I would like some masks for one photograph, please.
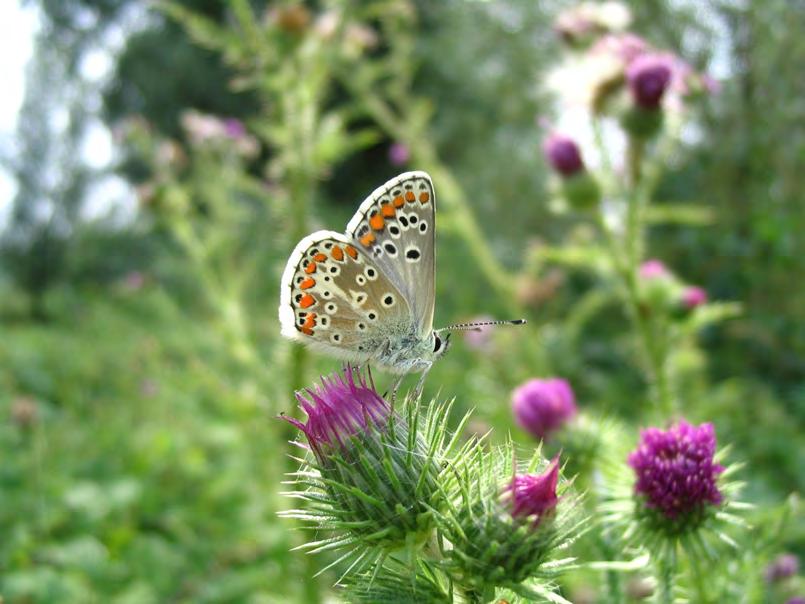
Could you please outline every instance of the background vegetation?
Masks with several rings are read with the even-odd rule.
[[[306,537],[275,515],[290,504],[279,495],[292,433],[274,416],[294,410],[293,390],[336,368],[336,361],[310,356],[278,337],[278,277],[295,242],[316,227],[341,229],[368,191],[405,168],[428,170],[440,197],[436,325],[483,315],[528,317],[528,329],[498,331],[486,351],[458,343],[429,376],[425,394],[457,398],[457,414],[474,407],[474,431],[513,435],[526,449],[535,443],[515,426],[510,413],[511,389],[531,377],[560,375],[572,382],[581,408],[622,421],[635,430],[651,419],[637,345],[616,294],[597,270],[601,249],[592,226],[571,213],[556,211],[541,150],[540,118],[554,119],[557,107],[543,83],[561,54],[552,19],[567,3],[523,0],[467,1],[287,2],[184,0],[150,8],[129,0],[31,0],[42,18],[13,154],[5,160],[17,178],[17,193],[0,242],[0,593],[10,602],[313,602],[331,596],[332,573],[310,578],[323,563],[290,551]],[[679,389],[690,421],[714,421],[720,443],[731,443],[743,469],[755,538],[764,544],[754,572],[757,601],[777,601],[762,588],[762,563],[784,550],[805,554],[805,529],[796,499],[805,487],[805,179],[805,79],[805,7],[795,2],[651,2],[632,2],[636,31],[719,75],[720,91],[704,103],[659,183],[648,249],[690,283],[701,284],[715,301],[741,303],[740,315],[702,329],[678,350]],[[115,131],[117,173],[138,193],[136,211],[93,212],[93,194],[110,172],[93,168],[80,151],[89,122],[99,117]],[[102,85],[88,78],[81,65],[123,32],[125,43],[114,52],[112,73]],[[562,587],[566,596],[579,602],[595,591],[595,578],[581,572]],[[209,121],[206,114],[241,122]]]

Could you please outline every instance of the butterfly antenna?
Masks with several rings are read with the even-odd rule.
[[[483,327],[505,325],[523,325],[527,323],[527,319],[516,319],[512,320],[498,320],[464,323],[455,324],[440,329],[437,331],[452,331],[469,330],[478,331]]]

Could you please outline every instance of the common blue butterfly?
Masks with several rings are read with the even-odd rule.
[[[303,238],[292,252],[282,276],[279,315],[283,335],[352,364],[373,364],[398,375],[426,371],[448,350],[449,334],[440,334],[447,329],[477,329],[482,325],[506,323],[523,324],[524,320],[461,324],[433,331],[435,292],[435,194],[430,176],[421,170],[401,174],[376,189],[364,200],[347,226],[346,234],[323,230]]]

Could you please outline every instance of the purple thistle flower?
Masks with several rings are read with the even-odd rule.
[[[799,569],[799,561],[796,555],[788,553],[778,555],[766,568],[764,574],[766,581],[770,583],[778,582],[796,575]]]
[[[559,457],[558,455],[551,460],[547,469],[541,474],[515,474],[510,484],[504,489],[504,496],[511,505],[511,515],[516,518],[536,516],[535,526],[539,524],[545,515],[555,508],[559,499],[556,492],[558,482],[559,470]]]
[[[553,169],[565,177],[570,177],[584,170],[584,165],[579,147],[574,140],[566,136],[556,133],[551,133],[543,144],[543,152],[547,160]]]
[[[390,163],[395,166],[400,166],[406,164],[410,159],[410,150],[404,143],[395,142],[389,147],[388,154]]]
[[[303,432],[315,454],[321,459],[327,450],[337,446],[342,447],[353,436],[366,431],[372,425],[385,424],[391,413],[390,405],[376,392],[370,376],[368,381],[352,367],[348,367],[343,374],[337,372],[328,378],[322,377],[322,384],[316,389],[306,389],[307,396],[300,392],[295,393],[301,408],[308,417],[306,422],[283,416],[283,418]]]
[[[695,286],[691,286],[684,289],[681,295],[681,301],[683,306],[689,310],[705,304],[708,300],[707,292],[703,288]]]
[[[236,139],[245,135],[246,131],[245,127],[240,119],[232,118],[223,118],[223,124],[225,133],[229,138]]]
[[[643,279],[647,280],[666,277],[670,274],[667,268],[663,262],[657,259],[649,259],[642,263],[639,269],[639,276]]]
[[[645,109],[657,109],[672,79],[674,64],[673,59],[667,55],[655,53],[645,53],[635,58],[628,67],[626,74],[629,87],[633,98],[636,104]]]
[[[665,431],[657,428],[649,428],[641,432],[641,440],[637,449],[628,456],[628,463],[634,470],[637,476],[635,492],[645,497],[645,506],[660,511],[666,517],[672,519],[697,511],[708,505],[719,505],[723,498],[716,484],[717,476],[725,469],[714,461],[716,439],[713,424],[705,423],[697,427],[683,420]]]
[[[566,380],[559,378],[544,379],[533,379],[520,386],[513,392],[512,403],[513,410],[517,423],[536,438],[544,439],[560,428],[577,413],[574,393]]]

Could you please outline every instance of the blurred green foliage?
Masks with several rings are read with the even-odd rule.
[[[534,445],[510,420],[510,389],[532,376],[561,375],[571,380],[583,409],[626,423],[633,443],[649,402],[633,339],[615,289],[606,286],[602,246],[583,219],[551,211],[537,120],[554,112],[541,81],[559,54],[550,19],[565,2],[498,1],[295,3],[183,1],[143,18],[140,2],[38,1],[44,26],[31,69],[15,167],[19,188],[0,253],[0,527],[0,593],[10,602],[314,602],[334,577],[310,578],[323,564],[289,551],[306,537],[275,518],[289,503],[278,495],[292,435],[274,416],[294,409],[292,390],[337,366],[333,360],[307,357],[279,339],[276,315],[278,281],[286,256],[300,237],[317,227],[340,230],[366,192],[407,166],[432,172],[440,202],[436,324],[441,325],[485,314],[526,313],[532,324],[527,331],[499,330],[484,352],[458,343],[430,375],[425,393],[457,398],[456,413],[476,409],[471,431],[514,435],[526,448]],[[729,72],[660,182],[649,248],[689,282],[704,285],[715,300],[741,302],[741,316],[687,333],[673,356],[688,419],[715,422],[720,442],[733,444],[733,457],[746,461],[747,499],[761,506],[752,518],[765,547],[746,571],[760,581],[759,563],[785,548],[805,554],[805,525],[796,516],[778,531],[788,495],[805,490],[805,279],[803,179],[803,79],[805,10],[784,0],[743,4],[718,0],[684,4],[633,1],[636,26],[648,39]],[[125,132],[118,170],[139,187],[140,210],[130,225],[87,219],[82,211],[91,174],[77,153],[89,109],[79,102],[87,84],[77,66],[106,29],[124,23],[131,30],[104,92],[103,117]],[[241,156],[230,147],[194,145],[180,119],[187,109],[240,119],[261,144],[257,156]],[[341,8],[356,29],[313,34],[323,13]],[[39,118],[67,105],[74,112],[69,138]],[[590,571],[570,578],[568,592],[581,595],[598,578]],[[387,154],[393,141],[408,145],[411,164],[393,165]]]

